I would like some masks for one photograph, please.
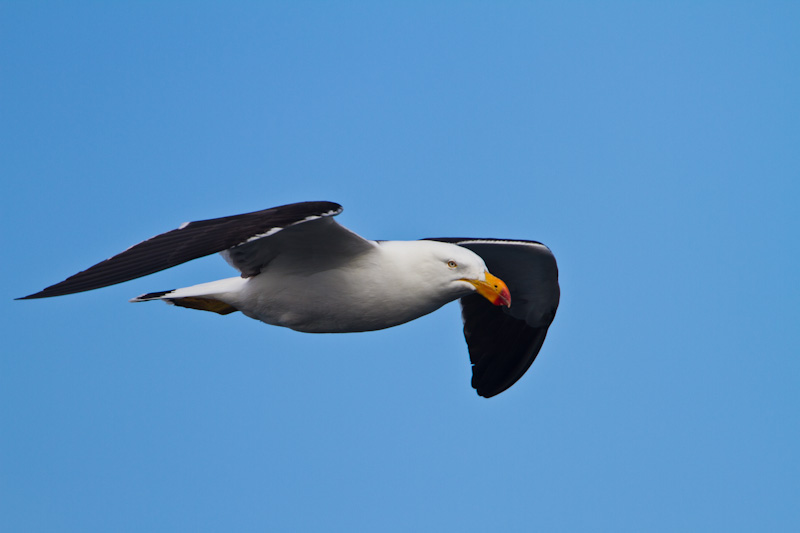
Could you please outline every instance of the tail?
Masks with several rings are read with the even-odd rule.
[[[213,312],[224,315],[238,311],[234,304],[236,300],[236,295],[246,281],[240,277],[236,277],[174,290],[148,293],[129,300],[133,302],[160,300],[176,306]]]

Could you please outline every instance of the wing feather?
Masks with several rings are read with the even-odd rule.
[[[301,202],[244,214],[185,223],[179,228],[153,237],[39,292],[18,299],[32,299],[65,295],[104,287],[145,276],[201,257],[235,248],[239,245],[249,245],[278,233],[285,228],[310,221],[339,214],[342,209],[340,205],[332,202]]]

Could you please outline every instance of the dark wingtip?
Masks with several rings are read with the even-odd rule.
[[[22,297],[14,298],[15,301],[24,300],[43,298],[47,296],[42,294],[42,292],[39,292],[33,294]]]
[[[508,387],[501,390],[488,390],[481,388],[475,388],[475,389],[478,396],[484,398],[491,398],[501,393],[508,389]]]
[[[65,282],[70,281],[69,277],[69,279],[46,288],[39,292],[15,299],[16,300],[26,300],[48,298],[76,293],[81,291],[79,290],[64,289]]]

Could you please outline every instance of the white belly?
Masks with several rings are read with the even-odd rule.
[[[386,328],[407,322],[434,311],[455,298],[426,293],[425,287],[401,286],[389,274],[368,279],[346,270],[330,270],[307,275],[290,274],[282,273],[279,277],[267,271],[248,280],[235,306],[247,316],[271,324],[311,333],[359,332]]]

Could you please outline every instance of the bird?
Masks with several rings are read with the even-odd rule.
[[[266,323],[308,333],[339,333],[372,331],[400,325],[435,311],[451,301],[460,300],[464,334],[472,366],[472,386],[480,397],[490,398],[508,389],[523,376],[538,355],[559,305],[560,293],[556,260],[548,247],[537,241],[488,238],[429,238],[411,241],[369,240],[340,225],[334,217],[342,212],[341,204],[325,201],[305,201],[248,213],[184,223],[174,230],[159,234],[37,293],[17,299],[26,300],[59,296],[92,290],[139,278],[217,252],[241,275],[188,287],[142,294],[130,302],[163,301],[176,306],[227,315],[236,312]]]

